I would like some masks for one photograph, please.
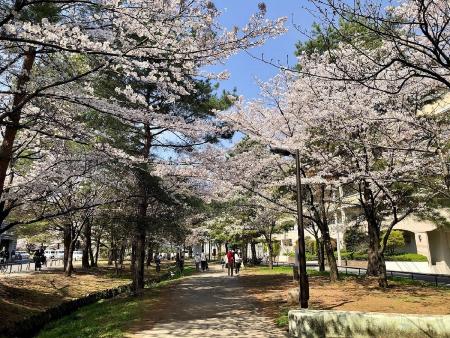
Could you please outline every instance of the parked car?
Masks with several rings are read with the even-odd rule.
[[[17,262],[26,263],[30,261],[30,254],[26,251],[16,251],[15,254],[15,262]]]
[[[55,249],[57,250],[52,249],[48,249],[44,251],[44,253],[47,259],[63,259],[64,257],[64,250],[60,249]]]
[[[77,250],[73,252],[73,260],[78,261],[76,260],[81,260],[83,255],[83,254],[82,250]]]

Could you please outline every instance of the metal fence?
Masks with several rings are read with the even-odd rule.
[[[30,271],[32,264],[34,268],[34,262],[30,260],[26,261],[16,261],[12,262],[0,263],[0,273],[7,274],[25,272]],[[47,263],[43,266],[50,267],[55,267],[63,264],[63,259],[51,259],[47,261]]]
[[[413,272],[407,272],[391,270],[387,270],[388,277],[397,278],[401,278],[431,283],[437,286],[450,286],[450,275],[442,274],[433,274]],[[364,268],[347,266],[338,266],[339,272],[341,273],[343,272],[347,275],[356,275],[361,276],[366,275],[368,269]],[[294,266],[294,263],[274,262],[274,266]],[[318,264],[314,262],[307,262],[307,267],[318,267]]]
[[[450,275],[442,274],[435,274],[412,272],[408,272],[391,270],[387,270],[387,276],[394,278],[402,278],[407,279],[432,283],[436,286],[442,285],[446,286],[450,286]],[[358,275],[364,275],[367,273],[367,269],[363,268],[347,266],[339,266],[340,271],[345,271],[345,275],[351,274],[356,275],[356,270]]]

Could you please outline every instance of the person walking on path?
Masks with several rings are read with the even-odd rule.
[[[206,269],[206,255],[203,251],[201,254],[201,267],[202,271],[205,271]]]
[[[156,272],[159,273],[160,271],[161,257],[158,252],[155,256],[154,259],[156,267]]]
[[[226,253],[222,258],[221,261],[222,265],[222,269],[223,271],[226,266],[227,266],[228,260]]]
[[[180,253],[178,252],[176,256],[176,265],[178,268],[180,273],[183,273],[184,265],[184,256],[183,258],[184,253]]]
[[[229,250],[227,253],[228,262],[227,267],[228,265],[228,276],[233,276],[234,268],[234,254],[233,250]]]
[[[33,258],[35,265],[35,271],[39,270],[40,271],[41,271],[42,261],[41,253],[40,250],[36,250]]]
[[[197,273],[198,272],[200,271],[200,267],[201,259],[199,254],[197,252],[194,257],[194,260]]]
[[[235,271],[236,275],[238,275],[240,271],[240,269],[242,262],[241,254],[238,251],[235,255]]]

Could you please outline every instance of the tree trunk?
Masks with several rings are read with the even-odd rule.
[[[89,220],[84,226],[83,233],[84,241],[84,245],[82,255],[82,267],[87,269],[91,267],[90,263],[89,262],[89,256],[92,250],[91,249],[91,224]]]
[[[251,248],[252,260],[252,264],[255,265],[257,264],[256,246],[256,242],[252,240],[251,243]]]
[[[269,258],[269,269],[273,269],[273,246],[271,242],[268,242],[268,247],[269,255],[268,260]]]
[[[72,225],[68,224],[64,226],[63,235],[64,255],[64,271],[68,270],[67,269],[69,257],[69,250],[72,240],[72,231],[71,226]]]
[[[248,242],[244,242],[243,246],[242,247],[242,261],[246,263],[247,261],[248,255],[247,250],[248,246]]]
[[[133,278],[132,287],[132,291],[136,293],[144,288],[145,251],[146,233],[146,222],[148,202],[148,194],[146,181],[147,175],[145,170],[141,172],[138,172],[139,190],[141,196],[138,208],[138,218],[136,226],[136,230],[134,235],[135,251],[135,258],[132,267]],[[152,141],[152,135],[149,123],[144,123],[144,146],[142,150],[142,155],[144,159],[148,159],[150,152]]]
[[[119,254],[118,249],[116,245],[113,252],[114,263],[116,274],[117,275],[119,275],[119,268],[120,252]]]
[[[108,263],[106,264],[111,265],[113,264],[113,254],[112,243],[111,246],[109,250],[108,259]]]
[[[325,248],[323,240],[317,237],[316,240],[318,260],[319,270],[320,271],[322,272],[325,271]]]
[[[380,261],[379,270],[378,283],[381,288],[387,288],[388,286],[387,274],[386,270],[386,266],[384,258],[384,253],[380,253],[379,257]]]
[[[89,249],[89,255],[90,263],[91,267],[95,267],[97,266],[94,254],[92,248],[92,246],[90,246]]]
[[[110,243],[109,251],[108,256],[108,265],[112,265],[113,264],[114,256],[114,249],[116,245],[114,236],[111,236]]]
[[[368,234],[369,240],[368,255],[368,259],[367,276],[380,276],[380,269],[381,265],[384,265],[384,270],[385,268],[384,260],[383,262],[381,262],[380,251],[380,229],[377,220],[373,218],[374,219],[368,219]]]
[[[124,243],[122,241],[119,252],[118,253],[118,258],[120,266],[123,267],[124,260],[125,256],[125,252],[126,248]]]
[[[137,293],[144,288],[144,278],[145,256],[145,247],[146,233],[144,227],[143,229],[143,224],[140,224],[136,230],[134,241],[135,250],[134,251],[133,274],[133,282],[132,286],[133,292]]]
[[[222,242],[216,242],[217,251],[219,262],[222,257]]]
[[[101,236],[99,235],[96,240],[96,248],[95,257],[94,266],[98,267],[98,260],[99,256],[100,244]]]
[[[2,142],[0,148],[0,198],[2,197],[8,168],[13,155],[14,144],[17,133],[19,129],[21,114],[24,102],[26,98],[26,86],[30,79],[30,75],[35,61],[36,51],[34,47],[29,47],[29,49],[24,52],[24,59],[20,73],[16,81],[16,87],[12,102],[11,112],[8,116],[11,122],[11,123],[6,124],[4,132],[2,136]],[[6,214],[1,216],[6,217]]]
[[[66,272],[66,276],[70,277],[72,275],[73,269],[73,253],[75,249],[75,242],[76,241],[72,240],[69,246],[68,251],[68,256],[67,267],[65,271]]]
[[[153,244],[151,243],[149,243],[149,245],[147,253],[147,264],[146,264],[148,268],[150,266],[153,259]]]
[[[330,273],[330,282],[334,282],[338,280],[338,270],[335,255],[334,257],[334,252],[329,233],[328,224],[324,224],[321,229],[322,235],[322,239],[324,246],[325,252],[327,257]]]

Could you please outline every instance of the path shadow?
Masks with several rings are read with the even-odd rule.
[[[143,312],[144,320],[136,324],[129,330],[130,336],[143,337],[285,337],[284,332],[276,327],[271,319],[264,316],[259,304],[243,286],[241,279],[246,277],[227,277],[220,269],[205,274],[195,275],[190,278],[174,284],[161,292],[161,297],[158,297],[158,301]]]

